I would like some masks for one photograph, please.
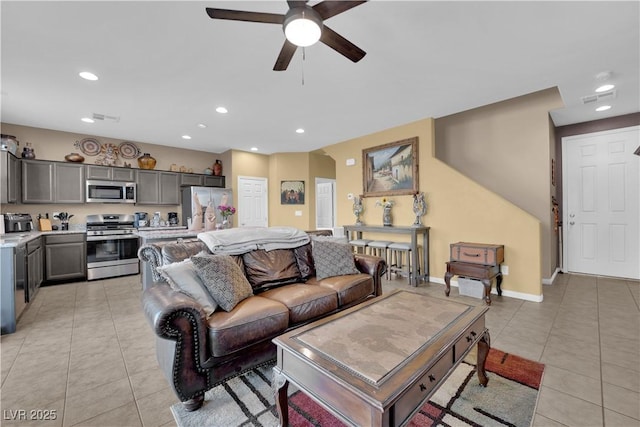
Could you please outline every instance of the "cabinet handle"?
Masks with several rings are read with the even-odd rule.
[[[464,252],[462,253],[466,256],[473,257],[478,257],[481,255],[479,254],[472,254]]]
[[[422,383],[418,386],[420,387],[420,391],[424,391],[426,390],[426,386]]]
[[[478,336],[477,335],[477,333],[473,331],[471,331],[471,335],[474,337]]]
[[[429,377],[428,377],[431,383],[432,382],[433,382],[437,379],[431,374],[429,374]]]
[[[467,336],[466,338],[467,342],[470,342],[474,339],[470,336]]]

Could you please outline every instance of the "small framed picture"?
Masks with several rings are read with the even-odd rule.
[[[281,204],[288,204],[299,205],[305,203],[305,181],[281,181]]]

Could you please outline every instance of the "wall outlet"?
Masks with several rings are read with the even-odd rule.
[[[504,276],[509,275],[509,267],[506,265],[501,265],[501,271]]]
[[[346,166],[354,166],[356,162],[354,158],[348,158],[350,159],[346,159]]]
[[[298,217],[302,216],[302,211],[300,210],[296,210],[295,212],[295,216],[299,216]]]

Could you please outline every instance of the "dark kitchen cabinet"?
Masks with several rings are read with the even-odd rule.
[[[31,160],[22,160],[22,199],[23,203],[54,203],[54,166],[52,162],[47,162]]]
[[[21,202],[21,188],[20,184],[21,180],[20,172],[21,162],[19,158],[6,151],[0,151],[0,203],[5,204],[9,203],[12,204]]]
[[[214,187],[225,188],[225,177],[223,176],[206,176],[205,174],[204,179],[204,186],[210,187]]]
[[[85,234],[78,234],[48,235],[44,236],[45,242],[45,279],[48,281],[55,281],[77,279],[85,279],[87,274],[86,249],[86,241]]]
[[[27,282],[26,297],[28,303],[33,301],[38,290],[44,279],[43,270],[43,261],[42,238],[39,237],[33,240],[32,240],[27,243]]]
[[[72,163],[55,162],[34,160],[22,160],[22,203],[84,203],[85,199],[84,194],[85,188],[84,165]]]
[[[114,181],[120,181],[135,182],[135,170],[130,168],[116,167],[110,167],[95,165],[86,165],[86,179]]]
[[[85,189],[84,166],[70,163],[54,163],[54,176],[55,180],[54,191],[54,202],[59,203],[85,203]]]
[[[179,197],[179,192],[180,174],[171,172],[143,170],[137,170],[137,205],[176,205],[180,204]]]

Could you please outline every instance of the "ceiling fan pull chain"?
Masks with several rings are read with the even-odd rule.
[[[306,57],[306,51],[305,47],[302,47],[302,82],[302,86],[304,86],[304,65]]]

